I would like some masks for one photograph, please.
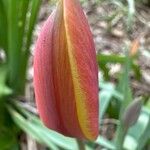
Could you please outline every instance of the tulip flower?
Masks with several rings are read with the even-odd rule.
[[[96,61],[96,54],[93,40],[87,20],[80,5],[78,0],[59,0],[58,4],[56,8],[50,16],[45,23],[39,36],[36,44],[34,60],[34,79],[35,95],[37,106],[39,113],[40,117],[45,125],[50,129],[54,130],[66,136],[82,139],[94,140],[98,135],[98,69]]]

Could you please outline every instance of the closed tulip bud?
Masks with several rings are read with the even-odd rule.
[[[60,0],[54,12],[50,16],[45,23],[39,36],[36,44],[34,60],[34,82],[36,102],[40,117],[44,123],[47,127],[54,130],[67,136],[83,139],[95,140],[98,135],[98,69],[96,61],[96,54],[93,40],[87,20],[80,5],[78,0]]]
[[[127,129],[132,126],[136,123],[140,115],[141,110],[142,106],[142,100],[140,99],[136,100],[135,100],[130,104],[129,105],[126,109],[123,115],[122,120],[123,124],[125,128],[126,129]]]

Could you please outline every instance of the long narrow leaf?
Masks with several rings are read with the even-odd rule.
[[[35,25],[38,14],[40,8],[41,0],[33,0],[31,1],[30,2],[30,18],[29,16],[27,20],[27,24],[26,26],[27,30],[25,36],[26,34],[26,37],[23,49],[22,56],[21,65],[19,74],[20,78],[20,81],[18,85],[18,89],[22,89],[21,93],[22,91],[23,93],[24,89],[26,76],[27,71],[27,67],[30,51],[30,47],[31,45],[33,32]]]
[[[19,25],[18,21],[19,15],[19,9],[21,2],[20,0],[8,0],[8,15],[7,19],[8,25],[8,57],[9,75],[9,85],[15,89],[16,84],[15,83],[18,77],[18,74],[20,66],[21,53],[20,49],[19,38],[18,39],[19,31]]]
[[[101,136],[99,136],[95,143],[96,143],[104,147],[105,148],[109,149],[110,150],[116,150],[116,148],[114,144]]]
[[[134,126],[130,128],[127,135],[126,134],[126,138],[124,144],[124,148],[126,148],[128,150],[143,150],[144,146],[148,141],[150,138],[150,113],[149,109],[143,107],[141,114],[137,122]]]
[[[8,107],[9,110],[13,118],[17,125],[34,138],[39,142],[44,144],[51,148],[53,147],[54,150],[57,148],[58,147],[56,146],[61,147],[67,150],[74,150],[74,149],[78,150],[78,145],[75,139],[66,137],[54,131],[48,129],[44,126],[42,124],[40,120],[35,116],[25,110],[21,109],[20,110],[21,106],[17,105],[18,109],[26,116],[28,117],[26,118],[25,118],[11,107]],[[86,146],[86,150],[90,150],[90,147],[88,146]],[[54,148],[55,146],[55,149]]]
[[[126,58],[123,72],[120,82],[119,86],[118,87],[118,91],[119,89],[122,94],[123,92],[124,97],[124,101],[122,103],[121,110],[120,114],[122,115],[124,111],[129,104],[133,99],[132,100],[132,95],[130,85],[130,77],[129,77],[131,66],[131,61],[129,55],[128,57],[128,52],[126,52],[127,54],[126,53]]]
[[[38,127],[39,126],[37,126],[29,120],[26,119],[20,114],[12,108],[10,107],[8,107],[9,110],[14,120],[18,126],[31,136],[39,142],[45,144],[51,148],[55,150],[58,150],[58,148],[45,137],[45,134],[44,137],[42,132],[41,134],[41,132]]]
[[[3,48],[6,52],[7,48],[7,21],[6,12],[4,6],[5,8],[3,1],[0,1],[0,48]]]

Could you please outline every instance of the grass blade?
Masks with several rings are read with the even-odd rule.
[[[110,150],[116,150],[116,148],[114,144],[101,136],[99,136],[95,143],[96,143],[104,147],[105,148],[109,149]]]
[[[0,48],[3,48],[6,52],[7,48],[7,21],[6,12],[4,6],[5,8],[3,1],[0,1]]]
[[[66,137],[54,131],[50,130],[44,126],[42,124],[40,120],[35,116],[24,109],[20,106],[18,105],[20,104],[15,104],[19,110],[24,114],[22,115],[19,113],[14,109],[12,107],[8,106],[9,111],[17,125],[27,133],[37,140],[37,141],[46,145],[50,148],[54,147],[52,148],[55,150],[55,149],[57,150],[59,146],[67,150],[74,150],[74,149],[78,150],[78,145],[75,139],[73,138]],[[86,150],[90,150],[90,147],[86,145],[86,147],[85,145]],[[22,117],[25,116],[27,117]]]
[[[19,42],[18,44],[19,38],[18,40],[19,30],[18,22],[19,14],[19,9],[21,2],[20,0],[8,0],[8,32],[8,58],[9,74],[9,85],[11,86],[15,89],[16,84],[14,84],[14,83],[18,77],[19,67],[20,69],[20,64],[21,52],[19,48]]]
[[[41,0],[32,0],[31,2],[30,0],[31,11],[30,9],[31,13],[29,18],[28,16],[27,24],[28,23],[26,27],[27,28],[26,37],[25,44],[24,46],[22,55],[20,75],[19,74],[20,78],[20,83],[17,85],[19,86],[21,85],[23,87],[18,87],[18,89],[22,89],[21,93],[22,91],[23,93],[26,79],[26,74],[28,61],[30,52],[30,48],[32,40],[32,36],[33,32],[37,17],[38,13],[40,8]]]

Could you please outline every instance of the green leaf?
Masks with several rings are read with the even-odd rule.
[[[122,119],[122,118],[124,114],[124,112],[130,103],[133,99],[132,100],[132,95],[130,87],[130,81],[129,76],[131,65],[131,60],[128,54],[128,51],[126,51],[126,57],[124,67],[123,74],[121,74],[120,83],[119,81],[118,91],[122,93],[123,93],[123,99],[122,103],[119,103],[117,107],[117,108],[119,111],[119,116],[120,124],[117,128],[116,136],[115,141],[117,145],[117,149],[119,149],[119,150],[123,148],[123,143],[125,138],[126,132],[127,129],[125,127],[123,123],[124,123]]]
[[[121,76],[118,87],[117,86],[117,90],[121,93],[123,93],[123,100],[121,104],[121,110],[120,114],[122,115],[124,111],[131,101],[133,100],[132,95],[131,89],[130,86],[130,77],[129,77],[131,66],[131,60],[128,54],[128,52],[126,52],[126,57],[124,66],[123,73],[122,72]]]
[[[102,119],[105,113],[106,112],[109,105],[111,99],[113,95],[114,87],[112,84],[107,83],[106,85],[105,83],[105,89],[102,89],[99,93],[100,105],[99,109],[100,107],[100,121]],[[101,87],[101,82],[100,85]],[[103,85],[104,87],[104,84]]]
[[[102,119],[109,105],[109,101],[110,102],[112,96],[112,92],[107,92],[109,91],[102,90],[99,95],[100,99],[100,108],[99,106],[100,110],[100,121]]]
[[[15,146],[17,142],[15,136],[10,129],[1,127],[0,130],[0,149],[3,150],[7,150],[11,149],[14,144]]]
[[[98,63],[102,63],[100,62],[104,63],[108,63],[106,62],[113,63],[124,63],[125,61],[125,56],[123,56],[112,54],[107,55],[105,54],[97,54],[97,59]]]
[[[56,150],[59,148],[57,147],[62,147],[63,149],[70,150],[74,150],[74,149],[78,150],[78,145],[75,139],[73,138],[66,137],[60,134],[45,127],[38,118],[25,110],[26,109],[21,108],[21,106],[17,105],[18,109],[22,111],[22,112],[26,117],[25,119],[21,114],[16,111],[11,107],[8,107],[9,110],[14,120],[18,126],[22,129],[28,134],[38,141],[38,142],[42,143],[46,145],[50,148]],[[90,150],[90,147],[88,146],[85,147],[87,148],[85,149]]]
[[[26,70],[27,68],[23,66],[22,65],[22,60],[25,59],[26,56],[24,54],[26,44],[25,46],[26,35],[27,25],[27,20],[29,13],[30,15],[29,4],[32,2],[28,0],[21,0],[20,9],[20,14],[18,19],[19,29],[18,27],[19,32],[18,36],[19,42],[20,55],[21,59],[19,61],[20,68],[19,66],[18,71],[18,76],[19,78],[15,84],[15,91],[16,89],[17,93],[19,93],[23,94],[24,92],[26,78],[26,74],[22,75]],[[25,65],[27,62],[25,63],[24,61]],[[25,71],[23,71],[24,69]]]
[[[27,31],[26,29],[25,37],[25,41],[22,54],[22,58],[20,62],[21,64],[19,65],[21,65],[19,73],[20,80],[19,81],[17,89],[20,90],[18,89],[22,90],[19,92],[23,93],[25,86],[26,79],[27,67],[30,51],[30,47],[32,42],[32,38],[33,32],[35,25],[38,14],[40,8],[41,2],[41,0],[34,0],[30,1],[30,8],[29,6],[30,16],[27,18],[26,22],[27,22],[25,27],[26,27]],[[23,16],[22,17],[23,19]]]
[[[126,148],[128,150],[143,150],[143,149],[145,145],[148,141],[150,138],[150,110],[144,107],[143,108],[141,114],[137,122],[134,126],[130,128],[127,135],[126,136],[124,144],[124,148]]]
[[[150,96],[146,104],[146,106],[150,111]]]
[[[99,106],[100,110],[100,120],[102,119],[104,115],[108,108],[109,104],[111,101],[113,97],[120,101],[124,100],[123,99],[123,97],[117,90],[116,92],[115,87],[112,83],[101,81],[99,82],[99,86],[101,89],[99,93],[99,97],[100,101],[99,104],[100,102],[100,108]]]
[[[141,72],[140,66],[137,65],[133,63],[132,66],[134,73],[135,76],[137,80],[140,80],[142,75]]]
[[[5,8],[3,1],[1,0],[0,3],[0,48],[4,48],[2,49],[7,50],[7,21],[6,12],[4,6]]]
[[[99,83],[99,87],[103,90],[107,90],[105,91],[110,92],[111,90],[113,97],[114,97],[119,100],[122,101],[123,99],[123,95],[120,93],[115,89],[117,87],[113,86],[115,85],[109,82],[100,81]]]
[[[104,73],[104,75],[107,81],[109,78],[109,76],[108,71],[109,73],[108,67],[106,67],[107,62],[108,63],[113,63],[111,64],[117,63],[124,64],[126,61],[126,56],[121,55],[109,54],[110,55],[106,54],[97,54],[97,59],[99,66],[99,67]],[[139,80],[141,78],[141,74],[139,66],[132,60],[134,58],[130,58],[131,64],[131,66],[137,79]]]
[[[104,147],[105,148],[109,149],[110,150],[116,150],[116,148],[114,144],[103,137],[101,136],[99,136],[97,140],[94,142]]]
[[[41,132],[42,128],[42,126],[40,129],[40,126],[34,123],[33,122],[33,121],[26,119],[20,114],[12,108],[9,106],[8,108],[12,117],[17,125],[28,134],[39,142],[44,144],[53,149],[55,150],[59,149],[51,142],[52,141],[48,139],[47,135],[43,134],[42,130]]]
[[[127,0],[128,4],[128,21],[127,19],[128,23],[128,29],[130,30],[132,26],[134,18],[135,12],[135,4],[134,0]]]
[[[21,55],[19,39],[19,25],[18,21],[19,15],[19,10],[21,2],[21,0],[7,0],[8,2],[8,7],[7,11],[8,17],[7,16],[8,26],[8,56],[9,74],[9,85],[12,85],[10,86],[15,87],[16,85],[16,81],[18,78],[18,70],[20,66]]]
[[[105,80],[109,80],[110,78],[109,74],[109,70],[107,66],[106,67],[106,63],[101,63],[103,62],[99,63],[99,66],[102,71],[103,71],[104,75],[103,75],[105,79]]]
[[[6,83],[6,78],[7,70],[6,66],[0,66],[0,98],[4,96],[4,95],[8,95],[12,93],[12,90],[11,89],[7,87],[5,81]]]
[[[33,30],[35,25],[41,2],[41,0],[31,0],[33,1],[27,0],[6,0],[7,4],[7,5],[4,6],[7,7],[7,13],[8,35],[8,44],[7,42],[8,48],[8,59],[7,57],[8,62],[8,66],[9,70],[8,79],[9,86],[13,88],[15,93],[20,94],[24,94],[24,92],[26,77],[27,68],[28,60],[30,52],[30,46],[31,46]]]

